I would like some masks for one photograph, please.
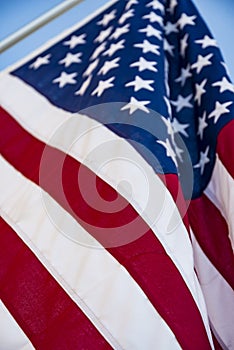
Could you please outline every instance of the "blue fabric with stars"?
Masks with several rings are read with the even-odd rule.
[[[53,105],[73,113],[81,112],[97,120],[132,144],[151,165],[157,173],[177,173],[180,177],[185,196],[189,197],[186,185],[189,160],[185,150],[188,150],[193,170],[193,198],[198,197],[207,185],[211,176],[215,161],[215,151],[217,135],[220,131],[233,117],[233,86],[228,78],[221,54],[205,23],[190,0],[140,0],[116,1],[88,22],[16,70],[11,73],[30,85],[49,100]]]

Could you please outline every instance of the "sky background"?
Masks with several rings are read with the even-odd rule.
[[[3,53],[0,55],[0,71],[14,63],[45,43],[47,41],[78,22],[108,2],[105,0],[84,0],[72,9],[62,15]],[[210,29],[212,33],[218,42],[230,72],[231,79],[234,81],[234,41],[233,37],[234,21],[234,0],[193,0]],[[0,41],[14,32],[65,0],[0,0]]]

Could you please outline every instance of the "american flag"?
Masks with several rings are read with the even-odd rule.
[[[0,86],[1,106],[1,261],[0,274],[2,303],[0,311],[3,322],[2,349],[109,349],[233,349],[234,295],[233,226],[234,190],[233,181],[234,89],[216,42],[191,0],[113,0],[97,12],[8,70],[1,73]]]

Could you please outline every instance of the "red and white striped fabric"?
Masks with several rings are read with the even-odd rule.
[[[234,148],[233,144],[234,122],[228,123],[218,135],[217,157],[211,181],[204,194],[190,203],[188,214],[184,215],[186,204],[181,193],[177,175],[169,174],[160,179],[142,156],[126,141],[97,121],[83,114],[79,116],[56,107],[37,91],[17,77],[5,70],[0,77],[1,162],[0,203],[1,208],[0,231],[1,260],[0,265],[1,321],[6,327],[0,327],[2,332],[0,343],[3,349],[140,349],[234,349],[233,330],[234,295],[233,254],[230,243],[234,244],[233,202]],[[103,139],[110,145],[103,156],[102,149]]]
[[[124,140],[120,139],[116,148],[111,150],[115,160],[124,154],[128,156],[128,161],[118,174],[115,168],[103,168],[100,180],[100,186],[107,199],[114,195],[108,182],[114,189],[123,178],[129,181],[133,187],[134,197],[121,200],[127,200],[132,204],[125,206],[125,216],[132,218],[145,207],[144,198],[148,188],[131,168],[130,158],[138,163],[145,172],[150,183],[154,201],[159,192],[162,196],[163,211],[153,227],[155,213],[150,206],[138,223],[146,233],[137,240],[119,247],[104,249],[93,249],[99,243],[92,243],[89,233],[62,208],[66,205],[60,195],[55,172],[50,174],[54,180],[43,184],[49,188],[41,188],[39,178],[40,163],[45,146],[49,141],[54,122],[57,126],[67,117],[66,113],[51,105],[37,93],[16,78],[7,74],[1,78],[1,93],[4,103],[1,113],[2,142],[4,146],[1,168],[4,175],[1,184],[2,231],[3,263],[6,269],[2,276],[2,299],[15,318],[20,312],[19,325],[25,324],[30,340],[39,348],[47,346],[52,348],[80,344],[86,349],[94,343],[96,348],[101,348],[109,344],[115,348],[151,348],[156,344],[161,348],[180,348],[179,344],[186,348],[209,348],[211,339],[204,301],[194,269],[192,249],[188,233],[181,218],[173,235],[164,235],[164,229],[168,224],[173,211],[178,210],[169,192],[150,167]],[[100,125],[91,135],[83,131],[92,129],[91,124],[98,123],[82,115],[83,121],[81,130],[74,127],[78,141],[80,132],[85,138],[74,144],[63,166],[63,172],[70,178],[65,191],[71,201],[75,186],[77,170],[82,160],[92,165],[92,159],[87,159],[86,154],[93,154],[89,151],[104,139],[112,140],[118,137]],[[51,145],[51,160],[63,157],[63,149],[67,148],[66,139],[62,138],[55,148]],[[51,196],[46,198],[57,215],[56,227],[48,214],[43,198],[42,191],[46,191]],[[78,238],[86,235],[84,242],[90,242],[91,248],[80,245],[65,236],[76,238],[78,232]],[[85,177],[91,181],[95,174],[87,167]],[[121,219],[122,211],[119,216],[108,219],[112,222]],[[10,102],[14,84],[14,107]],[[45,116],[50,120],[51,125],[42,121]],[[30,104],[21,103],[24,99],[31,100]],[[88,214],[97,219],[92,211]],[[9,280],[9,274],[15,277]]]
[[[189,210],[189,216],[191,227],[195,235],[193,235],[193,243],[195,264],[198,274],[200,283],[205,297],[212,330],[224,349],[233,349],[233,343],[231,325],[233,321],[234,311],[234,295],[233,290],[234,286],[233,263],[234,221],[234,208],[233,204],[234,196],[234,187],[233,183],[234,171],[234,149],[233,142],[234,122],[231,122],[221,131],[218,138],[216,162],[211,180],[203,196],[192,201]]]

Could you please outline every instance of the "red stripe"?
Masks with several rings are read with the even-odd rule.
[[[188,213],[192,229],[202,249],[211,262],[233,288],[234,288],[234,260],[231,243],[228,234],[229,234],[228,227],[225,220],[215,205],[203,194],[200,198],[191,201]]]
[[[117,194],[111,187],[100,179],[88,169],[69,156],[64,159],[64,154],[48,146],[48,161],[46,165],[46,172],[40,184],[49,193],[64,207],[71,212],[61,193],[61,185],[57,171],[62,163],[62,172],[64,191],[73,210],[72,214],[76,216],[77,220],[93,235],[103,242],[106,243],[99,228],[116,226],[116,230],[111,237],[115,242],[116,236],[121,233],[126,235],[133,234],[133,230],[139,227],[144,230],[145,234],[133,242],[123,246],[108,249],[111,253],[130,273],[144,291],[154,306],[172,330],[182,347],[189,350],[210,349],[208,338],[199,312],[190,292],[177,269],[154,234],[135,211],[124,199],[119,196],[119,203],[125,208],[112,215],[104,212],[102,206],[100,211],[88,206],[81,194],[81,190],[89,190],[88,185],[96,180],[100,192],[106,195],[105,199],[112,200]],[[1,128],[3,132],[2,143],[3,155],[10,163],[27,177],[39,184],[39,172],[40,162],[45,145],[30,135],[15,122],[6,112],[2,111]],[[81,171],[84,172],[84,179],[86,179],[86,187],[80,188],[77,184],[77,178]],[[137,217],[137,223],[123,229],[119,226],[127,223]],[[99,199],[95,197],[95,192],[91,193],[94,198],[94,204],[98,206]],[[91,227],[92,222],[100,227]],[[107,235],[111,231],[106,229]],[[89,192],[84,194],[89,196]]]
[[[217,152],[222,162],[233,179],[234,177],[234,144],[233,140],[234,136],[234,120],[233,120],[227,124],[221,131],[218,136],[217,147]]]
[[[1,296],[2,300],[17,322],[33,344],[38,349],[111,349],[111,347],[105,340],[89,320],[60,286],[30,250],[16,234],[8,224],[0,218],[0,239],[1,253],[0,274]]]

